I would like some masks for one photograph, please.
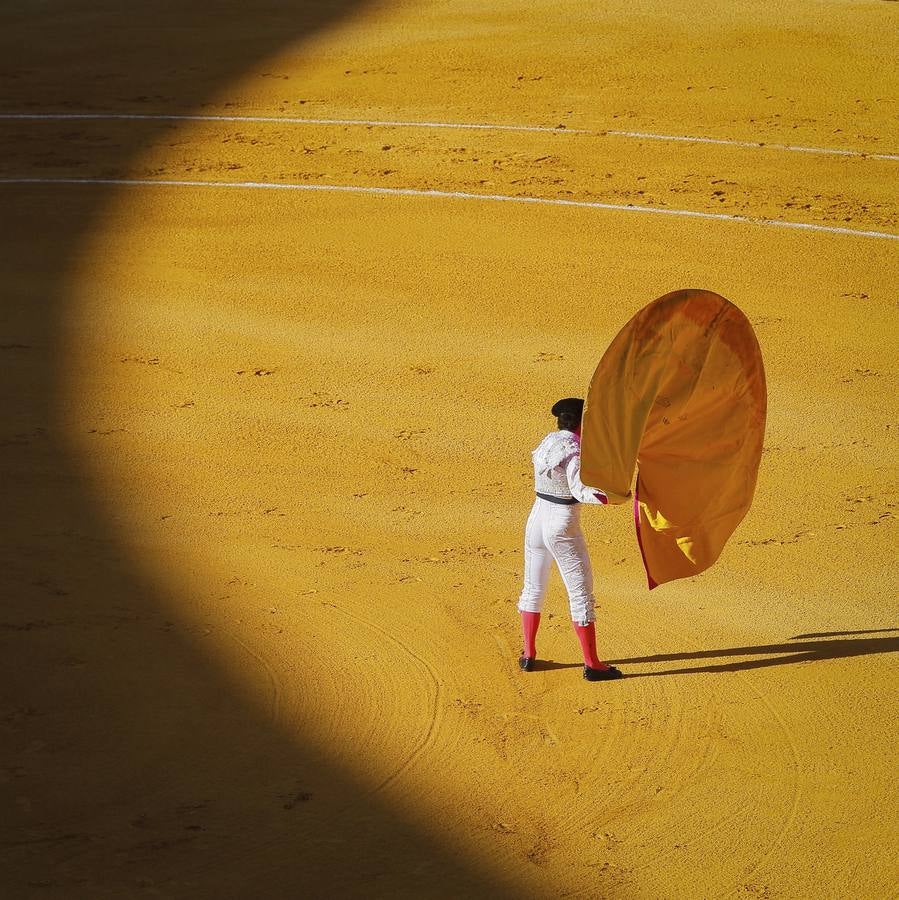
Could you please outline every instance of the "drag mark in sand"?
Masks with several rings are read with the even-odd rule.
[[[244,652],[256,660],[265,672],[270,686],[269,716],[273,724],[281,725],[282,690],[283,686],[281,677],[266,657],[256,651],[232,631],[226,629],[222,632],[241,647]]]
[[[385,641],[394,645],[403,653],[420,664],[426,677],[432,688],[427,726],[423,735],[416,741],[414,746],[408,751],[394,771],[382,778],[369,792],[374,794],[383,790],[408,769],[429,747],[435,743],[439,725],[443,717],[441,705],[442,686],[435,670],[429,663],[393,634],[366,618],[350,613],[345,607],[336,607],[341,614],[355,621],[359,624],[378,633]]]
[[[597,137],[618,137],[645,140],[723,145],[743,148],[899,161],[899,154],[885,154],[849,149],[812,147],[764,142],[710,137],[616,130],[598,130],[570,128],[563,124],[552,126],[482,123],[458,123],[400,120],[343,119],[201,114],[96,113],[0,113],[0,120],[63,121],[71,120],[92,121],[186,121],[272,123],[286,125],[343,126],[398,128],[415,128],[531,132],[586,135]]]
[[[781,826],[768,848],[742,876],[739,885],[735,886],[726,896],[731,897],[740,892],[745,885],[745,881],[751,878],[784,842],[786,835],[796,820],[800,804],[802,775],[803,771],[796,743],[790,730],[783,717],[765,693],[757,688],[749,676],[737,672],[741,679],[748,684],[755,695],[767,708],[778,725],[784,738],[784,742],[789,750],[793,765],[791,792],[788,810]]]
[[[735,670],[736,679],[716,677],[687,688],[677,679],[672,693],[659,692],[654,688],[639,695],[644,701],[637,724],[637,730],[646,729],[653,737],[647,747],[654,767],[647,767],[638,784],[660,784],[660,798],[668,807],[679,809],[676,831],[643,854],[630,873],[651,884],[660,871],[681,866],[685,829],[689,830],[691,850],[710,858],[720,854],[741,822],[753,823],[752,837],[730,851],[731,864],[718,872],[716,878],[697,883],[697,895],[723,897],[742,896],[756,887],[750,883],[764,867],[786,862],[781,853],[800,814],[804,793],[804,766],[795,737],[775,699],[753,677]],[[650,615],[636,613],[632,623],[634,633],[649,633],[652,628],[663,643],[681,641],[685,635],[657,623]],[[753,773],[752,789],[734,793],[729,782],[733,767]],[[755,702],[762,704],[748,728],[729,715],[728,708],[742,709]],[[635,821],[645,799],[631,790],[632,801],[618,812]],[[628,842],[639,842],[643,837],[638,830],[628,835]],[[784,773],[774,785],[767,780],[772,771]],[[626,733],[612,745],[620,749],[628,737]],[[616,785],[617,794],[627,797],[626,785]],[[639,677],[647,672],[628,672]]]
[[[94,178],[47,178],[23,177],[19,178],[0,178],[0,185],[74,185],[221,188],[239,188],[253,190],[284,190],[330,192],[430,198],[471,200],[559,206],[718,220],[763,226],[770,226],[880,239],[899,240],[899,235],[884,232],[850,229],[840,227],[737,215],[624,204],[613,204],[593,201],[552,198],[401,188],[373,187],[346,185],[305,184],[267,182],[228,182],[150,179]]]

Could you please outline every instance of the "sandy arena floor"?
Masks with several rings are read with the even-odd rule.
[[[897,895],[896,694],[897,377],[899,5],[881,0],[686,3],[546,1],[237,4],[16,2],[0,28],[3,426],[0,442],[4,487],[0,893],[7,898],[328,898],[332,897],[885,898]],[[769,384],[769,425],[755,504],[716,566],[701,577],[647,592],[628,508],[588,508],[583,516],[598,584],[600,651],[629,676],[617,684],[584,683],[561,584],[555,575],[537,647],[552,666],[526,676],[516,668],[523,526],[531,501],[530,450],[553,425],[547,407],[560,396],[582,393],[608,341],[640,306],[682,286],[716,290],[746,311],[761,341]]]

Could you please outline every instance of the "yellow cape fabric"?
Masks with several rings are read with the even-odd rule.
[[[759,345],[749,321],[736,306],[717,294],[700,289],[671,292],[640,310],[620,332],[602,357],[590,384],[582,422],[581,481],[604,491],[612,504],[629,500],[636,466],[639,472],[633,492],[635,524],[650,587],[699,573],[713,564],[752,503],[763,443],[767,400],[764,370]]]

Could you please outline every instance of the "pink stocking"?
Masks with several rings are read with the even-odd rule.
[[[540,613],[521,611],[521,618],[524,643],[523,656],[529,658],[536,658],[535,640],[541,617]]]
[[[574,628],[580,642],[584,659],[584,663],[591,668],[598,669],[605,669],[609,668],[604,662],[600,661],[597,655],[595,639],[595,622],[592,622],[585,626],[574,624]]]

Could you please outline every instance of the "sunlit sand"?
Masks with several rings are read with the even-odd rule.
[[[2,651],[17,676],[5,707],[4,775],[15,815],[6,828],[10,896],[278,896],[881,897],[895,895],[896,443],[897,250],[895,84],[882,62],[896,53],[897,8],[887,3],[800,4],[786,13],[735,3],[674,7],[506,2],[367,6],[254,64],[185,111],[173,74],[144,102],[100,80],[63,108],[47,83],[65,80],[69,63],[11,84],[8,108],[45,114],[86,111],[306,118],[318,123],[118,119],[3,121],[3,178],[41,178],[46,184],[1,185],[13,288],[2,341],[19,395],[45,366],[57,374],[52,393],[10,424],[4,448],[22,496],[4,577],[12,597]],[[598,649],[628,676],[615,684],[584,683],[561,583],[553,581],[538,642],[540,671],[517,670],[522,531],[533,493],[529,452],[554,424],[547,410],[559,396],[582,395],[608,342],[641,305],[677,287],[701,287],[729,297],[752,321],[769,378],[768,426],[755,503],[714,568],[648,593],[628,507],[589,508],[582,514],[596,577]],[[43,298],[44,259],[73,242],[65,227],[89,191],[107,191],[68,260],[53,345],[30,346],[26,306]],[[92,498],[91,525],[47,525],[40,508],[83,492]],[[128,691],[172,691],[157,719],[129,707]],[[58,179],[245,183],[245,187],[61,184]],[[37,444],[46,440],[76,463],[64,480]],[[692,143],[609,132],[714,138],[733,143]],[[125,159],[114,148],[144,131],[149,140]],[[94,569],[122,587],[104,595]],[[238,731],[229,708],[259,724]],[[193,666],[219,688],[199,692]],[[522,126],[473,129],[390,124]],[[598,205],[513,202],[523,197]],[[75,64],[91,72],[89,45]]]

